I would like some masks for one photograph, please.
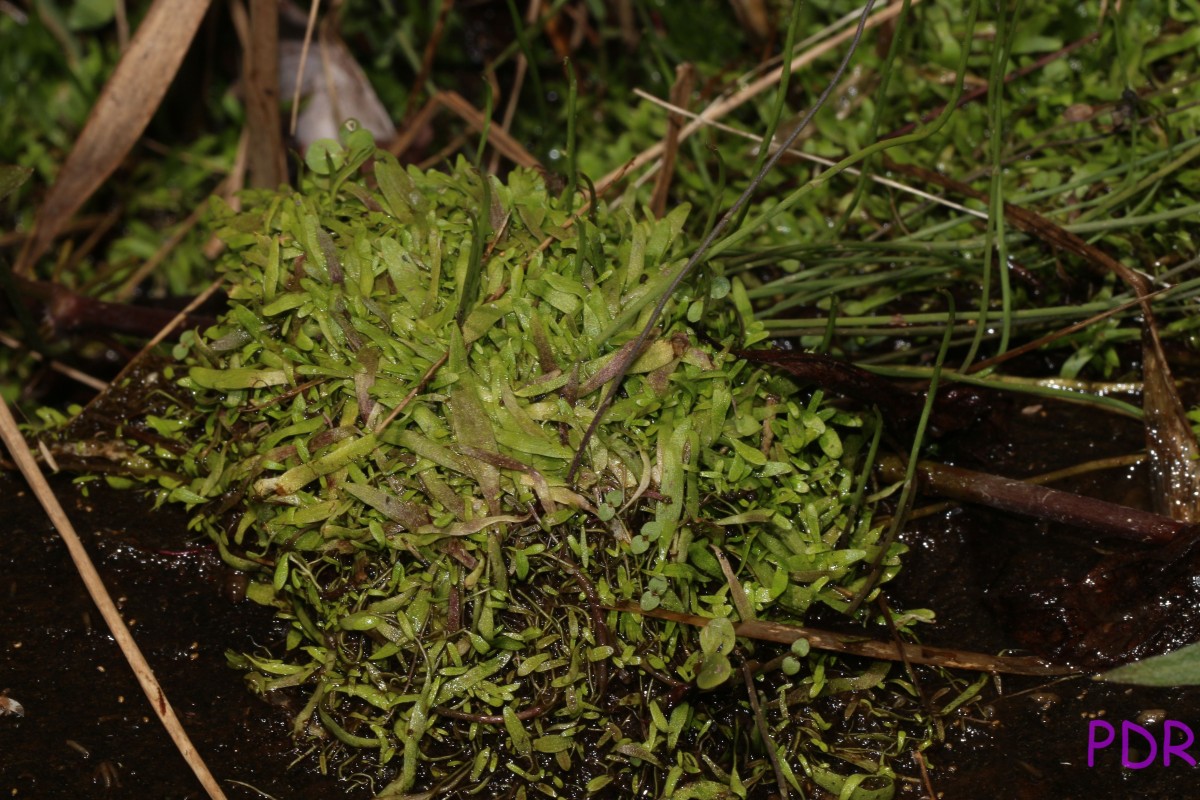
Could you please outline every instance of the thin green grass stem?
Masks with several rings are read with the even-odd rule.
[[[903,336],[912,329],[906,327],[897,327],[898,321],[908,325],[930,324],[945,325],[948,321],[947,312],[923,312],[910,314],[879,316],[874,315],[841,317],[836,321],[839,328],[846,326],[878,327]],[[1082,304],[1039,308],[1016,309],[1011,316],[1015,321],[1072,320],[1102,312],[1121,304],[1122,300],[1111,298]],[[824,328],[825,318],[792,318],[788,319],[764,319],[763,323],[766,328],[784,335],[781,331],[785,329],[801,330],[806,332],[816,328]],[[1002,312],[991,309],[981,323],[985,325],[998,325],[1002,318]],[[972,321],[960,325],[973,327],[978,322]]]
[[[930,124],[910,134],[877,142],[843,159],[811,179],[785,197],[777,204],[742,226],[711,247],[708,258],[716,257],[748,238],[777,215],[790,208],[807,195],[847,169],[884,150],[915,143],[935,134],[946,124],[962,94],[970,48],[964,45],[956,71],[955,85],[942,113]],[[979,0],[971,0],[962,41],[972,42],[980,4]]]
[[[1090,405],[1137,419],[1143,419],[1142,408],[1116,398],[1083,392],[1077,389],[1063,388],[1054,385],[1054,379],[1039,379],[993,374],[986,377],[946,371],[941,373],[941,377],[948,381],[1001,390],[1011,391],[1029,395]],[[862,364],[863,368],[885,377],[905,379],[924,379],[932,376],[934,368],[911,366],[883,366]]]
[[[852,258],[831,260],[814,267],[806,268],[747,290],[747,295],[753,299],[773,296],[812,287],[811,281],[824,281],[836,285],[844,278],[835,277],[824,279],[818,277],[836,270],[855,270],[853,274],[891,272],[897,269],[916,268],[927,266],[935,267],[943,273],[946,269],[946,263],[940,259],[917,257],[906,261],[905,267],[895,268],[885,268],[874,259]]]
[[[530,37],[522,16],[517,8],[515,0],[506,0],[508,8],[516,36],[516,43],[526,60],[527,68],[527,73],[533,86],[539,117],[543,121],[549,122],[550,118],[546,105],[545,94],[537,64],[535,60]]]
[[[944,276],[947,271],[945,267],[933,268],[904,268],[896,270],[881,270],[869,275],[850,277],[839,277],[823,280],[814,280],[804,285],[807,292],[796,292],[786,300],[782,300],[771,307],[768,313],[772,315],[783,312],[793,307],[809,305],[826,298],[837,297],[839,293],[872,286],[892,284],[905,281]],[[894,298],[891,294],[873,301],[876,306]]]
[[[723,205],[723,198],[727,183],[727,173],[725,163],[718,148],[713,147],[712,152],[716,159],[717,167],[717,181],[713,189],[714,198],[710,205],[709,213],[706,219],[702,240],[707,239],[716,224],[720,209]]]
[[[986,329],[987,310],[990,306],[991,276],[993,260],[998,260],[1002,313],[999,352],[1006,352],[1012,325],[1012,298],[1007,265],[1007,243],[1005,235],[1005,223],[1002,163],[1005,125],[1004,120],[1004,76],[1011,40],[1011,23],[1001,4],[998,14],[988,90],[988,110],[990,130],[989,149],[991,159],[988,224],[985,239],[983,271],[981,281],[980,317],[974,339],[964,359],[964,370],[974,361]],[[1018,18],[1020,4],[1019,0],[1013,10],[1013,19]]]
[[[1131,171],[1154,164],[1171,156],[1172,150],[1157,150],[1138,158],[1099,172],[1084,175],[1051,188],[1014,196],[1014,202],[1030,203],[1092,185],[1100,181],[1119,176]],[[1059,215],[1086,207],[1082,203],[1048,211],[1046,215]],[[1188,148],[1200,144],[1200,135],[1180,143],[1176,148]],[[1088,206],[1110,199],[1106,196],[1092,201],[1086,201]]]
[[[1105,202],[1090,209],[1077,218],[1076,223],[1086,222],[1108,213],[1130,198],[1145,190],[1160,181],[1178,172],[1187,164],[1200,156],[1200,142],[1186,150],[1179,156],[1148,175],[1137,181],[1127,188],[1113,193],[1105,198]]]
[[[880,126],[887,103],[887,95],[893,70],[894,61],[899,51],[900,43],[906,39],[904,26],[911,8],[911,0],[903,0],[903,9],[897,17],[888,50],[880,69],[879,85],[875,97],[875,106],[864,141],[874,141],[878,139]],[[859,172],[851,199],[831,230],[829,238],[834,239],[839,237],[859,204],[868,181],[871,162],[867,158]]]
[[[888,531],[880,542],[879,550],[872,564],[871,572],[864,587],[849,605],[847,615],[853,615],[877,585],[882,565],[888,551],[906,522],[908,513],[911,508],[916,489],[915,472],[936,398],[942,367],[950,346],[954,324],[955,303],[952,296],[947,292],[943,294],[948,307],[947,325],[944,331],[936,360],[930,372],[929,385],[910,451],[902,491],[897,503],[897,509]]]
[[[1099,197],[1044,211],[1043,216],[1055,217],[1078,212],[1085,209],[1092,209],[1063,227],[1072,232],[1081,234],[1099,230],[1108,230],[1173,219],[1195,213],[1196,205],[1138,218],[1126,216],[1088,222],[1087,219],[1115,209],[1114,195],[1103,195]],[[1016,205],[1027,206],[1050,197],[1067,194],[1074,191],[1158,162],[1170,156],[1171,151],[1156,151],[1142,157],[1103,171],[1089,174],[1048,189],[1011,195],[1010,201]],[[947,219],[898,238],[894,242],[918,241],[933,237],[961,225],[974,223],[976,219],[969,215],[957,214]],[[1200,147],[1200,137],[1195,137],[1180,144],[1179,147]],[[1167,166],[1161,171],[1172,172]],[[969,240],[964,246],[973,246]]]
[[[791,61],[790,56],[784,64],[772,109],[762,136],[761,142],[755,162],[749,174],[757,174],[762,168],[770,154],[770,145],[773,141],[785,108],[791,76]],[[800,11],[804,4],[799,0],[793,0],[785,40],[783,52],[788,54],[792,52],[801,18]],[[740,227],[749,211],[749,204],[745,204],[742,208],[733,224],[735,228]]]
[[[508,44],[489,65],[491,69],[495,70],[524,49],[528,39],[542,34],[549,23],[558,16],[559,13],[571,0],[555,0],[551,6],[543,13],[533,25],[525,26],[518,34],[514,41]],[[418,57],[414,69],[419,69],[420,61]]]
[[[565,200],[567,212],[573,212],[575,203],[575,194],[577,185],[576,119],[577,107],[577,82],[575,72],[571,62],[568,57],[564,62],[568,80],[567,127],[567,183],[565,191]]]

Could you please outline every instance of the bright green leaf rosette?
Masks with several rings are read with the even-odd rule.
[[[892,576],[901,548],[879,555],[880,532],[852,502],[867,445],[862,418],[827,405],[819,394],[740,360],[727,351],[764,340],[739,279],[722,277],[718,264],[674,296],[589,444],[573,482],[567,469],[623,356],[687,254],[685,206],[656,221],[622,207],[569,215],[536,173],[519,170],[488,184],[464,161],[448,174],[401,167],[359,131],[315,151],[300,192],[247,192],[244,211],[217,210],[231,308],[214,328],[182,337],[171,373],[191,397],[177,409],[186,424],[158,427],[187,448],[182,456],[159,455],[184,481],[167,484],[170,498],[195,506],[196,520],[230,564],[255,573],[248,595],[290,622],[285,650],[230,656],[262,693],[298,687],[304,693],[295,733],[325,742],[327,764],[361,747],[376,750],[392,793],[515,781],[635,791],[653,785],[657,796],[707,785],[737,786],[770,768],[745,721],[741,664],[763,647],[733,635],[739,601],[756,618],[799,623],[814,606],[844,612],[878,559]],[[814,653],[761,680],[772,698],[768,713],[789,780],[804,767],[815,729],[788,724],[789,705],[820,695],[837,662]],[[659,608],[721,620],[709,632],[651,616]]]

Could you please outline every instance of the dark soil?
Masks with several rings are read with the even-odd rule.
[[[926,643],[988,652],[1029,651],[1092,670],[1183,644],[1200,637],[1200,558],[1183,544],[1158,554],[1064,528],[968,507],[913,522],[903,536],[912,550],[901,581],[889,591],[893,606],[934,608],[939,623],[924,630]],[[14,798],[201,798],[202,791],[160,727],[83,588],[61,542],[22,483],[0,474],[6,546],[0,564],[0,690],[24,706],[24,717],[0,716],[0,790]],[[86,491],[60,478],[54,486],[190,734],[231,798],[369,797],[367,765],[355,780],[320,775],[315,756],[299,753],[288,736],[288,711],[251,695],[223,652],[276,645],[282,632],[265,609],[229,598],[230,575],[213,550],[189,536],[185,517],[173,509],[151,511],[145,497],[92,483]],[[987,797],[1094,800],[1193,797],[1197,772],[1179,758],[1137,770],[1122,768],[1117,747],[1098,752],[1096,767],[1087,767],[1088,721],[1102,717],[1118,730],[1124,719],[1159,733],[1166,718],[1200,729],[1200,691],[1145,689],[1099,684],[1083,676],[1052,682],[998,677],[985,690],[983,703],[947,720],[945,743],[926,754],[932,786],[946,800]],[[1018,477],[1142,448],[1140,426],[1060,404],[1021,408],[1009,403],[971,431],[943,443],[941,457],[962,466]],[[1146,501],[1144,469],[1094,474],[1059,487],[1136,506]],[[926,797],[913,763],[903,797]],[[1134,761],[1149,755],[1145,743],[1135,740]],[[922,672],[931,687],[937,677]]]
[[[204,793],[161,726],[85,590],[63,544],[22,482],[8,474],[0,475],[5,547],[0,568],[0,690],[24,706],[24,717],[0,716],[0,785],[5,796],[23,798],[200,798]],[[54,488],[194,743],[231,798],[311,798],[355,795],[335,780],[317,774],[309,760],[289,769],[299,755],[289,739],[286,709],[272,707],[246,690],[240,674],[226,666],[224,654],[227,649],[248,650],[273,642],[279,634],[270,612],[246,601],[236,604],[224,596],[231,575],[212,548],[197,544],[186,530],[186,517],[172,509],[152,511],[145,497],[93,484],[86,492],[64,480],[55,480]]]

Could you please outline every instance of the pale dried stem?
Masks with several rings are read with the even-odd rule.
[[[130,39],[130,30],[127,10],[125,0],[117,0],[114,4],[114,19],[117,31],[118,44],[119,52],[123,54],[127,51]]]
[[[74,218],[69,222],[64,224],[56,233],[55,238],[93,229],[98,225],[105,224],[108,214],[93,214]],[[9,231],[0,235],[0,248],[7,248],[22,244],[34,234],[30,228],[25,230]]]
[[[320,0],[311,0],[309,13],[295,79],[295,86],[292,101],[291,117],[289,123],[289,133],[294,136],[296,131],[301,103],[301,93],[304,84],[303,80],[309,51],[320,5]]]
[[[784,72],[785,67],[781,66],[763,75],[727,97],[718,99],[711,104],[690,123],[680,130],[678,140],[682,142],[710,121],[721,119],[760,94],[778,84]],[[664,151],[664,142],[659,142],[643,151],[628,162],[596,182],[596,191],[601,193],[630,173],[661,157]],[[836,49],[854,37],[855,29],[847,29],[822,40],[816,45],[793,58],[788,68],[794,73],[809,65],[822,56]],[[866,20],[864,31],[872,29],[896,17],[904,7],[901,3],[894,3],[875,13]],[[914,7],[919,0],[913,0]]]
[[[379,435],[407,406],[424,389],[435,374],[448,359],[449,354],[448,350],[428,368],[426,372],[414,387],[390,413],[375,427],[374,432]]]
[[[483,114],[455,91],[440,91],[432,97],[413,119],[404,132],[388,145],[387,150],[394,155],[400,155],[409,148],[423,126],[429,123],[441,108],[449,110],[462,119],[477,133],[482,133],[487,126],[489,145],[519,166],[545,171],[540,162],[509,134],[497,126],[487,124]]]
[[[640,97],[671,112],[700,122],[709,127],[761,144],[763,136],[712,120],[703,119],[702,115],[688,110],[650,94],[639,88],[635,88],[634,93]],[[879,175],[868,174],[868,179],[876,183],[977,218],[987,220],[987,212],[970,208],[925,191]],[[835,166],[835,161],[799,150],[793,146],[787,150],[787,154],[827,167]],[[861,174],[861,170],[848,166],[842,172],[853,177]],[[646,172],[652,172],[657,166],[652,166]]]
[[[652,195],[651,208],[655,217],[661,219],[665,214],[670,185],[674,172],[679,140],[678,135],[685,116],[678,113],[670,113],[668,119],[668,127],[663,142],[663,159]],[[692,92],[695,76],[695,67],[690,63],[683,63],[676,67],[676,79],[670,93],[672,106],[685,107]]]
[[[409,96],[409,103],[406,114],[411,112],[414,99],[420,95],[430,77],[436,52],[444,33],[448,17],[454,6],[454,0],[441,0],[439,13],[424,50],[420,70],[413,83]]]
[[[486,127],[488,134],[488,144],[518,165],[523,167],[544,170],[538,159],[526,150],[521,144],[505,131],[495,126],[488,125],[483,113],[455,91],[442,91],[436,97],[442,105],[465,121],[477,133],[482,133]]]

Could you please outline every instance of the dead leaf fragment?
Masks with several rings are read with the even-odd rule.
[[[209,6],[211,0],[190,0],[186,2],[155,0],[92,110],[89,119],[37,214],[34,233],[27,241],[17,263],[16,275],[31,276],[33,265],[44,253],[61,228],[121,162],[145,129],[170,85]]]
[[[23,705],[4,694],[0,694],[0,716],[13,716],[24,717],[24,710]]]

